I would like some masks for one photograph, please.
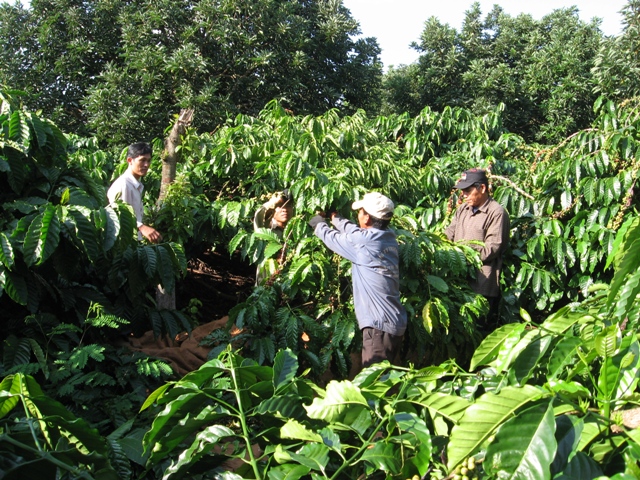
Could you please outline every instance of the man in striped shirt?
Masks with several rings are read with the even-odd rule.
[[[453,220],[445,232],[448,239],[457,242],[475,241],[468,245],[480,253],[480,258],[483,264],[477,275],[476,280],[469,283],[473,291],[484,296],[488,300],[490,309],[487,318],[487,323],[492,326],[497,324],[500,295],[499,281],[503,263],[503,255],[509,244],[510,228],[510,221],[507,211],[496,201],[490,197],[488,179],[485,170],[475,168],[464,172],[454,187],[461,191],[461,197],[466,201],[456,210]]]

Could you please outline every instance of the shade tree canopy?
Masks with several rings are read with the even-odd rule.
[[[618,36],[605,39],[595,61],[593,72],[596,82],[595,91],[615,101],[619,101],[640,95],[640,2],[636,0],[629,0],[621,12],[623,17],[623,32]]]
[[[196,127],[206,131],[214,130],[229,114],[256,114],[274,97],[297,114],[319,114],[333,107],[350,114],[360,108],[377,110],[382,67],[379,59],[380,49],[374,38],[355,38],[360,33],[358,24],[340,0],[310,0],[291,2],[268,0],[202,0],[112,2],[108,0],[34,0],[29,6],[3,4],[0,8],[0,38],[5,48],[0,55],[0,82],[27,92],[26,105],[51,116],[62,128],[80,133],[95,132],[101,141],[116,144],[129,143],[134,139],[160,137],[172,116],[182,108],[197,108]]]
[[[412,45],[421,54],[416,67],[405,71],[393,70],[385,76],[385,111],[406,111],[415,116],[425,105],[439,111],[448,106],[461,106],[481,115],[501,103],[506,105],[504,123],[507,129],[530,140],[554,142],[575,131],[588,125],[593,119],[593,104],[597,97],[591,72],[603,35],[599,28],[599,20],[584,22],[578,18],[578,8],[558,9],[538,20],[524,14],[513,16],[507,14],[497,5],[484,17],[477,1],[467,11],[461,30],[457,30],[433,17],[426,21],[420,39]],[[407,75],[408,79],[400,83],[399,77]]]
[[[26,107],[42,111],[65,130],[85,135],[95,133],[102,143],[121,146],[134,140],[159,138],[181,108],[196,108],[195,127],[200,131],[214,131],[227,117],[239,114],[257,115],[273,98],[295,114],[319,115],[333,107],[346,116],[362,108],[370,115],[404,113],[415,116],[427,106],[436,111],[459,106],[481,115],[504,103],[504,127],[530,141],[554,143],[594,121],[593,103],[600,94],[619,102],[638,93],[636,48],[639,1],[630,0],[623,10],[625,28],[621,36],[609,38],[600,31],[598,18],[586,23],[579,19],[577,8],[558,9],[538,20],[528,15],[509,16],[498,5],[484,15],[478,3],[471,4],[459,31],[433,17],[426,20],[423,32],[412,46],[422,54],[415,64],[393,68],[383,76],[377,39],[360,37],[359,24],[340,0],[277,1],[273,0],[200,0],[115,2],[111,0],[35,0],[28,5],[1,3],[0,8],[0,37],[5,48],[0,53],[0,84],[26,91]]]

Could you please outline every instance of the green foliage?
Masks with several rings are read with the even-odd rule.
[[[538,310],[548,312],[551,305],[581,300],[591,284],[611,281],[611,274],[605,270],[606,261],[613,249],[616,232],[625,220],[634,217],[638,207],[633,195],[638,169],[635,128],[637,107],[634,101],[619,107],[601,98],[595,105],[599,115],[593,127],[572,135],[555,147],[539,150],[534,157],[525,154],[521,160],[534,162],[529,166],[517,159],[519,183],[523,191],[512,190],[506,182],[496,189],[495,196],[511,213],[514,226],[511,245],[514,257],[507,260],[506,285],[514,285],[507,290],[520,300],[520,305],[530,312]],[[524,296],[530,296],[531,301],[522,301]]]
[[[130,208],[123,204],[106,206],[105,184],[112,169],[111,156],[98,150],[96,141],[65,136],[52,122],[21,108],[10,92],[2,91],[0,113],[0,302],[3,318],[3,334],[0,346],[0,375],[10,377],[30,375],[42,383],[44,391],[56,402],[62,403],[91,427],[105,432],[124,425],[143,401],[146,391],[170,375],[170,368],[166,363],[132,352],[117,341],[132,333],[150,329],[176,334],[190,324],[180,312],[163,312],[159,319],[151,318],[154,307],[147,294],[159,284],[170,290],[186,269],[186,258],[179,244],[138,245],[135,235],[135,219]],[[20,467],[33,463],[35,471],[45,472],[57,458],[71,465],[91,465],[94,460],[71,453],[48,453],[39,461],[41,454],[29,447],[23,452],[19,449],[10,451],[10,464],[20,458],[33,458]],[[31,428],[31,420],[9,429],[19,437],[28,432],[30,445],[47,432]],[[63,436],[45,449],[67,451],[69,435]],[[130,469],[129,459],[124,455],[117,471]],[[2,468],[19,468],[8,464]]]
[[[113,455],[106,440],[84,420],[73,415],[59,403],[44,394],[34,379],[28,375],[16,374],[5,377],[0,384],[0,391],[3,395],[0,410],[0,420],[2,427],[0,437],[0,471],[5,478],[29,477],[59,478],[114,479],[118,478],[118,472],[111,463]],[[12,412],[19,409],[23,412],[12,422],[8,421]]]
[[[448,465],[450,469],[475,452],[480,446],[493,432],[493,428],[503,424],[518,410],[541,397],[541,393],[536,388],[526,386],[522,388],[506,387],[495,393],[488,393],[479,397],[474,403],[467,408],[457,424],[452,428],[450,443],[447,449],[448,457]],[[518,453],[523,454],[522,449],[526,449],[530,443],[531,437],[538,432],[534,431],[526,431],[526,427],[519,423],[523,428],[520,432],[523,437],[521,441],[517,438],[513,438],[513,447]],[[500,467],[515,470],[519,465],[511,465],[506,463]],[[542,449],[537,449],[531,456],[540,454]],[[536,419],[531,423],[535,425],[540,423],[540,419]],[[546,465],[544,463],[539,466],[544,470]],[[488,451],[487,456],[494,452]],[[549,437],[549,432],[544,433]],[[519,418],[520,423],[523,418]]]
[[[474,356],[470,374],[451,362],[419,370],[398,368],[383,362],[365,369],[351,381],[332,381],[323,389],[298,376],[298,358],[289,349],[278,352],[271,368],[241,357],[229,348],[194,372],[151,393],[141,410],[155,409],[155,419],[143,439],[148,477],[160,465],[162,478],[191,478],[195,475],[230,475],[242,478],[302,478],[310,474],[317,478],[373,478],[378,474],[399,478],[421,477],[444,478],[449,474],[466,475],[470,470],[480,478],[525,475],[534,478],[577,475],[592,478],[635,470],[634,445],[637,439],[632,430],[612,430],[618,421],[612,412],[634,404],[638,372],[637,311],[624,311],[622,317],[610,317],[607,305],[607,285],[583,302],[562,308],[539,325],[508,324],[486,337]],[[11,392],[0,406],[4,416],[19,404],[14,391],[15,377],[7,377],[0,386]],[[94,464],[82,457],[74,457],[70,463],[55,466],[67,469],[90,468]],[[15,442],[16,430],[0,436],[13,450],[26,447]],[[234,458],[240,465],[233,474],[224,472],[223,463]],[[73,432],[81,442],[89,441],[82,423]],[[47,424],[48,430],[60,428],[59,420]],[[620,233],[633,235],[638,224]],[[37,407],[40,397],[30,397]],[[68,418],[64,412],[56,418]]]
[[[245,345],[245,354],[261,363],[271,361],[278,348],[289,348],[302,356],[301,365],[311,367],[319,377],[330,364],[343,376],[349,370],[349,351],[359,349],[348,282],[348,264],[337,257],[331,257],[309,229],[303,217],[332,206],[349,216],[351,202],[368,190],[381,188],[399,204],[393,224],[400,241],[402,287],[411,316],[407,348],[415,352],[415,362],[441,361],[457,353],[469,356],[478,335],[474,323],[486,314],[486,303],[470,291],[467,284],[479,262],[474,250],[449,244],[438,235],[421,231],[438,225],[448,215],[443,193],[453,182],[429,155],[455,156],[470,149],[469,144],[453,141],[461,136],[482,143],[476,154],[494,150],[495,141],[507,142],[500,134],[499,111],[479,119],[462,110],[448,109],[440,115],[427,109],[417,118],[396,117],[368,120],[362,111],[351,117],[339,118],[333,110],[320,117],[293,117],[274,101],[257,118],[239,117],[212,135],[188,135],[182,145],[190,160],[182,166],[181,174],[190,177],[192,188],[212,199],[217,240],[232,252],[239,251],[243,257],[261,266],[269,280],[230,312],[230,327],[234,324],[244,332],[233,340],[235,345]],[[263,199],[282,187],[291,189],[297,216],[289,222],[281,238],[265,230],[254,231],[251,218]],[[215,333],[209,341],[220,351],[232,339],[229,333]],[[430,301],[440,314],[434,325],[424,307]],[[424,201],[424,207],[408,208]]]
[[[387,116],[397,113],[403,112],[413,116],[417,115],[423,107],[420,101],[421,94],[418,79],[418,64],[415,63],[410,65],[390,66],[388,70],[383,77],[383,85],[382,89],[383,99],[381,110],[381,114]]]
[[[637,172],[635,154],[635,107],[631,103],[619,108],[603,100],[596,105],[599,116],[593,127],[572,136],[553,148],[535,151],[520,138],[503,132],[501,108],[479,118],[464,109],[447,107],[439,114],[427,108],[413,119],[405,115],[369,119],[362,111],[345,118],[330,110],[320,117],[295,117],[274,101],[258,117],[238,116],[212,134],[187,133],[181,148],[186,161],[178,166],[181,181],[157,216],[191,248],[225,247],[252,262],[270,264],[272,279],[263,287],[274,292],[256,294],[233,310],[233,320],[242,313],[249,320],[243,338],[260,362],[272,360],[279,346],[307,352],[317,375],[330,361],[344,375],[350,349],[358,350],[358,336],[347,342],[327,342],[335,335],[342,338],[331,315],[353,325],[347,264],[329,255],[307,228],[304,217],[331,205],[348,216],[351,202],[369,190],[382,190],[399,205],[392,226],[400,238],[402,289],[411,316],[407,348],[416,354],[415,362],[436,363],[457,354],[463,364],[479,338],[475,323],[486,314],[486,304],[466,287],[479,262],[473,251],[448,244],[437,233],[447,225],[456,197],[449,194],[455,174],[474,165],[491,169],[495,197],[508,209],[514,226],[504,274],[503,322],[517,321],[520,307],[542,319],[556,306],[580,300],[589,285],[612,278],[603,268],[612,247],[616,228],[635,210],[632,190]],[[12,204],[16,228],[2,238],[2,268],[13,269],[3,277],[3,291],[19,305],[34,305],[38,297],[26,287],[29,283],[13,272],[18,266],[63,265],[62,274],[69,278],[82,267],[70,265],[68,254],[57,258],[70,241],[63,235],[69,229],[72,248],[81,247],[95,266],[111,265],[104,275],[112,292],[125,287],[128,299],[145,294],[145,281],[174,285],[168,265],[183,269],[187,260],[178,247],[167,245],[135,247],[126,243],[121,220],[127,218],[125,208],[86,210],[92,199],[62,191],[59,205],[40,200]],[[272,192],[286,187],[292,191],[297,215],[290,223],[282,239],[252,229],[251,219],[260,202]],[[128,307],[109,293],[99,303],[139,325],[141,315],[150,318],[155,330],[176,333],[189,323],[175,313],[145,314],[138,304]],[[25,136],[19,115],[11,115],[7,129],[19,143]],[[105,162],[80,148],[76,154],[90,165]],[[312,331],[319,336],[308,344],[300,339]],[[633,289],[626,292],[623,303],[633,298]],[[284,330],[271,330],[274,324],[287,326]],[[87,177],[87,190],[97,191]]]
[[[473,277],[479,261],[474,250],[444,241],[439,233],[447,226],[457,198],[451,187],[458,172],[478,166],[490,169],[494,197],[509,211],[512,222],[512,241],[505,259],[501,323],[519,321],[521,307],[539,321],[559,306],[581,300],[590,285],[612,279],[604,267],[618,227],[636,208],[632,190],[637,172],[635,137],[636,108],[630,103],[620,108],[601,100],[596,106],[600,116],[591,127],[550,148],[527,146],[521,137],[503,132],[501,107],[479,118],[464,109],[446,107],[440,114],[427,108],[414,118],[403,115],[369,119],[362,111],[344,118],[332,110],[319,117],[295,117],[274,101],[257,117],[239,116],[212,134],[188,133],[182,145],[188,161],[178,167],[189,182],[193,193],[211,199],[193,214],[212,227],[195,232],[196,242],[206,238],[258,265],[266,272],[267,283],[232,311],[230,325],[239,320],[245,328],[236,345],[246,345],[245,353],[261,363],[271,361],[277,349],[287,347],[302,355],[313,354],[308,365],[321,375],[330,356],[334,370],[344,375],[349,351],[359,349],[358,335],[341,347],[327,340],[337,334],[331,314],[353,326],[353,314],[349,289],[348,263],[329,254],[312,235],[304,220],[315,212],[332,206],[348,217],[352,201],[371,189],[384,192],[398,204],[392,225],[400,241],[403,300],[410,313],[407,348],[416,364],[437,363],[454,356],[464,365],[480,339],[476,324],[487,314],[487,303],[468,289],[468,279]],[[256,209],[272,192],[288,187],[293,194],[296,215],[280,238],[267,231],[254,231],[251,220]],[[218,352],[232,339],[228,330],[211,339]],[[289,318],[284,330],[276,319]],[[310,342],[301,341],[303,332],[310,336]],[[307,317],[317,325],[311,330]],[[631,289],[625,299],[634,298]]]
[[[579,20],[577,8],[557,9],[537,21],[525,13],[513,18],[496,5],[482,20],[480,5],[476,1],[467,11],[461,30],[457,31],[434,17],[427,19],[421,37],[411,45],[421,54],[417,64],[389,71],[384,77],[386,112],[408,112],[413,116],[426,105],[440,112],[449,105],[468,108],[477,114],[483,114],[499,104],[505,104],[504,124],[507,129],[529,140],[556,142],[578,129],[587,127],[594,117],[591,107],[597,96],[592,91],[596,84],[590,69],[595,65],[602,35],[596,22],[586,23]],[[624,65],[634,65],[631,60]]]
[[[197,216],[201,210],[205,210],[206,200],[201,197],[195,197],[191,195],[191,187],[181,176],[168,186],[166,195],[161,204],[156,206],[154,210],[147,215],[147,221],[162,233],[164,240],[178,243],[183,245],[191,238],[195,236]]]
[[[105,207],[106,201],[104,182],[106,177],[99,167],[109,164],[105,155],[95,151],[97,145],[72,139],[71,143],[53,123],[16,107],[10,97],[5,94],[1,116],[2,134],[0,158],[4,166],[0,174],[2,213],[0,217],[0,241],[2,248],[0,270],[0,301],[14,319],[44,311],[57,314],[83,318],[91,302],[98,301],[112,313],[140,319],[147,307],[141,299],[152,285],[162,284],[168,290],[174,289],[175,277],[186,270],[186,260],[182,249],[177,243],[138,247],[134,238],[135,222],[131,209],[123,204]],[[94,178],[86,167],[97,173]]]
[[[204,343],[216,344],[210,355],[214,356],[229,344],[242,345],[246,356],[251,356],[260,364],[273,363],[277,351],[284,348],[290,349],[298,355],[301,367],[312,369],[318,379],[331,365],[331,359],[340,376],[347,376],[351,365],[349,354],[357,327],[351,305],[337,309],[335,297],[331,298],[331,293],[320,293],[328,302],[319,304],[315,310],[296,301],[287,302],[284,288],[279,282],[270,287],[257,287],[248,299],[232,309],[229,313],[229,323],[226,332],[214,332]],[[243,332],[232,338],[228,332],[232,325]],[[312,285],[314,280],[307,277],[301,277],[300,281],[305,281]]]
[[[427,423],[409,399],[410,395],[438,377],[439,373],[428,370],[407,372],[388,370],[388,364],[369,368],[352,382],[330,382],[325,391],[296,376],[298,370],[297,357],[288,350],[279,351],[272,367],[263,367],[240,357],[229,349],[178,382],[166,385],[152,393],[143,408],[157,407],[155,420],[144,438],[145,449],[149,452],[148,468],[168,457],[172,462],[163,470],[164,478],[189,478],[196,472],[216,472],[215,468],[228,459],[240,459],[243,465],[234,473],[243,478],[299,478],[308,475],[318,478],[356,478],[362,475],[370,477],[379,471],[402,478],[427,474],[433,446]],[[257,452],[252,446],[257,444],[262,448]]]
[[[90,310],[90,316],[80,325],[61,322],[52,315],[43,314],[27,316],[20,334],[10,334],[4,339],[2,349],[3,354],[0,370],[1,375],[28,374],[46,381],[45,389],[48,394],[83,416],[85,420],[102,425],[103,431],[107,424],[119,427],[144,400],[147,390],[161,380],[168,378],[172,373],[171,367],[163,361],[150,359],[140,352],[132,352],[124,346],[113,345],[113,332],[129,324],[127,320],[105,313],[101,306],[93,304]]]
[[[619,36],[604,39],[596,57],[593,72],[596,83],[596,92],[614,101],[622,102],[627,99],[638,96],[640,89],[638,82],[639,67],[638,54],[638,33],[640,26],[638,13],[640,9],[640,4],[635,0],[628,0],[621,11],[623,30]]]
[[[237,115],[212,133],[187,132],[182,142],[181,181],[155,215],[184,244],[137,245],[133,214],[125,204],[105,207],[104,189],[114,169],[112,159],[93,142],[65,136],[51,122],[18,107],[4,91],[0,125],[0,304],[6,323],[2,353],[3,374],[13,378],[30,374],[48,383],[44,391],[94,423],[118,427],[109,441],[119,470],[126,471],[130,461],[146,464],[148,475],[191,476],[210,471],[230,456],[243,458],[255,441],[265,454],[246,458],[250,477],[336,476],[355,477],[430,475],[440,479],[475,461],[478,475],[508,477],[526,472],[582,478],[636,471],[635,433],[622,429],[624,411],[636,403],[639,346],[636,337],[640,283],[637,240],[638,106],[634,98],[619,105],[602,98],[595,103],[595,122],[552,146],[527,145],[522,138],[503,130],[511,106],[484,109],[481,117],[461,107],[425,108],[416,114],[369,118],[361,109],[346,117],[331,109],[318,116],[296,116],[274,101],[255,116]],[[191,252],[218,246],[255,264],[269,263],[272,275],[231,311],[229,327],[210,336],[211,362],[185,379],[161,388],[147,401],[164,404],[146,439],[148,458],[135,449],[138,434],[128,413],[138,405],[149,380],[167,374],[167,365],[106,348],[111,331],[152,329],[174,334],[191,326],[184,314],[152,310],[147,294],[157,283],[172,289]],[[360,349],[351,296],[349,263],[325,250],[305,222],[317,210],[336,209],[344,216],[351,215],[351,202],[372,189],[390,196],[397,206],[391,226],[399,238],[403,302],[410,315],[403,368],[377,367],[363,371],[353,382],[332,382],[324,389],[292,376],[300,374],[318,377],[328,370],[341,379],[350,373],[350,353]],[[458,198],[452,186],[460,171],[473,167],[488,168],[495,198],[509,211],[513,228],[502,280],[501,326],[482,340],[475,324],[486,315],[487,302],[467,287],[480,262],[474,249],[446,241],[442,235]],[[295,214],[281,237],[252,227],[253,212],[274,191],[288,188],[293,193]],[[473,48],[477,23],[470,14],[463,33]],[[154,170],[146,186],[151,197],[156,189]],[[228,440],[231,454],[212,449]],[[242,332],[231,337],[233,323]]]
[[[26,94],[24,101],[34,111],[43,111],[46,117],[52,119],[66,131],[86,135],[89,131],[85,112],[81,104],[88,87],[93,84],[100,73],[110,62],[118,61],[120,39],[119,22],[115,21],[121,9],[118,3],[100,0],[86,4],[72,0],[54,1],[43,1],[35,0],[24,4],[17,2],[4,2],[0,9],[0,37],[6,47],[0,54],[0,84],[7,85],[23,90]]]
[[[637,338],[638,302],[621,311],[611,311],[612,299],[638,282],[621,261],[615,273],[624,279],[597,288],[585,301],[563,307],[538,325],[531,322],[504,325],[485,338],[473,356],[469,374],[452,362],[419,370],[392,367],[386,362],[366,368],[351,381],[331,381],[324,390],[297,376],[297,356],[285,349],[274,357],[273,367],[263,367],[232,352],[230,347],[195,372],[152,393],[143,408],[158,404],[155,420],[143,441],[149,453],[148,469],[168,456],[172,462],[164,469],[164,478],[181,478],[213,469],[232,457],[244,461],[235,474],[257,478],[301,478],[311,474],[315,478],[373,478],[382,471],[388,478],[408,478],[414,475],[440,478],[472,472],[479,478],[551,478],[578,475],[582,478],[595,478],[604,474],[614,477],[637,469],[634,451],[638,436],[620,425],[625,409],[636,404],[640,349]],[[640,225],[635,219],[620,231],[611,258],[623,259],[633,251]]]
[[[471,363],[472,370],[476,370],[485,388],[495,392],[482,394],[464,413],[453,429],[448,450],[448,465],[450,469],[472,454],[483,460],[483,470],[490,476],[517,476],[519,471],[534,472],[545,478],[583,468],[582,475],[590,477],[635,469],[635,464],[625,452],[633,448],[634,435],[615,424],[629,407],[635,405],[638,370],[637,306],[630,304],[626,310],[611,311],[612,300],[619,290],[615,281],[609,286],[603,285],[582,302],[561,308],[539,325],[506,325],[486,338],[475,353]],[[623,240],[638,232],[637,222],[632,222],[618,236],[612,258],[625,256],[634,248]],[[636,280],[623,274],[621,264],[615,275],[624,275],[623,288],[635,288]]]
[[[29,8],[5,3],[0,10],[0,37],[5,48],[0,54],[0,82],[26,91],[25,102],[33,109],[41,110],[66,130],[83,135],[91,128],[101,142],[119,146],[138,140],[160,138],[171,117],[182,108],[196,108],[195,125],[203,131],[212,131],[231,114],[257,114],[271,99],[278,98],[295,112],[318,114],[334,107],[350,114],[360,108],[378,110],[382,66],[379,60],[380,48],[374,38],[356,38],[360,33],[358,24],[340,1],[279,2],[274,0],[136,1],[123,3],[100,0],[81,2],[70,0],[33,0]]]

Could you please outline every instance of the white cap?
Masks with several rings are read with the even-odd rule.
[[[352,204],[352,209],[357,210],[362,208],[371,216],[384,220],[390,219],[393,215],[394,209],[395,207],[393,202],[387,197],[377,192],[372,192],[365,194],[362,200],[357,201]]]

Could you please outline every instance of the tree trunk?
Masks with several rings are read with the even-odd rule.
[[[192,121],[194,109],[183,109],[173,126],[168,136],[165,140],[165,147],[162,156],[162,175],[160,192],[157,203],[160,205],[166,196],[169,185],[174,182],[176,174],[176,166],[180,159],[180,154],[178,147],[181,143],[181,138],[187,128]],[[175,291],[167,292],[158,284],[156,291],[156,303],[158,310],[166,309],[175,310],[176,306]]]
[[[181,138],[187,128],[192,121],[194,109],[183,109],[173,126],[168,136],[165,140],[165,146],[162,155],[162,170],[161,187],[158,202],[159,205],[166,196],[167,190],[169,185],[174,182],[176,174],[176,166],[180,159],[180,153],[178,149],[181,143]]]

